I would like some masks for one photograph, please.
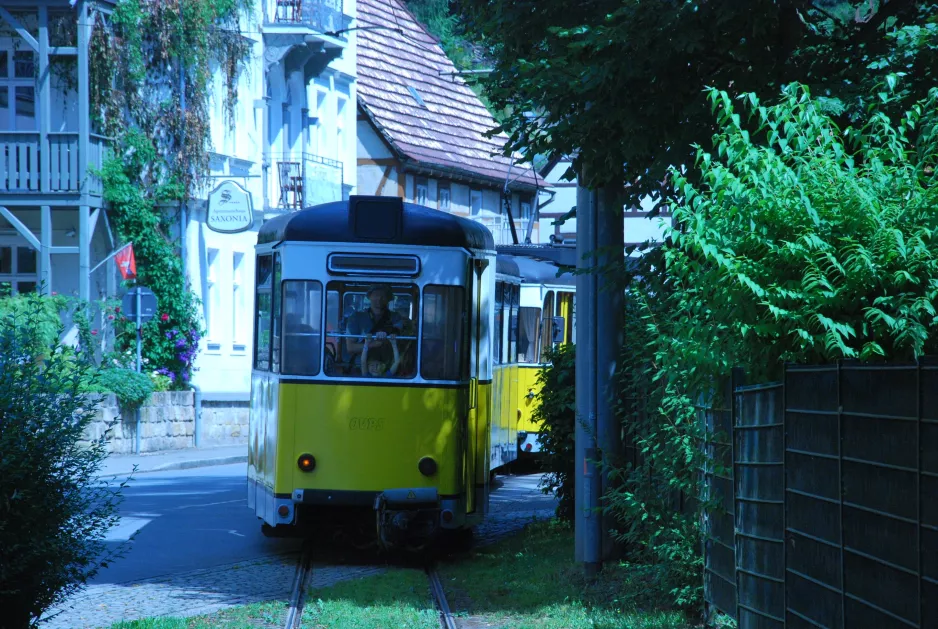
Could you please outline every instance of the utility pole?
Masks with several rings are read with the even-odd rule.
[[[601,512],[602,496],[610,486],[605,464],[616,459],[621,448],[621,427],[614,414],[613,381],[621,346],[623,295],[614,288],[616,272],[620,271],[624,263],[623,221],[620,190],[613,184],[596,189],[585,166],[578,175],[577,210],[577,285],[576,410],[577,422],[575,436],[575,559],[583,563],[586,576],[593,576],[601,570],[603,561],[614,554],[614,543],[611,537],[612,518]]]
[[[596,192],[584,186],[588,172],[583,167],[578,174],[577,207],[577,294],[577,341],[575,361],[575,391],[576,414],[575,439],[575,559],[583,563],[586,576],[595,576],[602,568],[601,550],[602,522],[598,509],[601,487],[598,464],[597,437],[597,413],[595,357],[597,340],[596,317],[596,274],[591,271],[592,263],[588,256],[596,249],[596,235],[598,204]]]

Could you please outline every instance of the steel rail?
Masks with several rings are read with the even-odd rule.
[[[312,557],[313,551],[311,543],[307,542],[304,546],[298,560],[284,626],[287,629],[299,629],[305,600],[306,592],[312,572]]]
[[[448,604],[444,590],[439,577],[435,564],[428,564],[425,569],[430,585],[432,595],[440,613],[440,625],[442,629],[457,629],[455,621]]]

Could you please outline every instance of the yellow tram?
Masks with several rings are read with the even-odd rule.
[[[492,353],[496,256],[492,235],[479,223],[387,197],[353,197],[347,201],[325,204],[272,219],[260,229],[256,249],[255,324],[248,473],[248,501],[268,535],[322,518],[374,535],[384,547],[420,547],[439,533],[465,531],[482,520],[487,511],[490,471],[513,460],[516,424],[493,416]]]
[[[494,349],[496,398],[500,403],[495,412],[503,416],[514,415],[518,459],[536,455],[541,449],[538,439],[539,428],[533,417],[536,401],[541,386],[537,383],[538,374],[546,365],[544,357],[547,349],[560,344],[575,342],[575,278],[570,272],[562,272],[559,264],[538,256],[539,248],[531,248],[528,254],[498,254],[498,267],[507,270],[496,278]]]
[[[491,234],[479,223],[389,197],[353,197],[348,201],[320,205],[273,219],[260,229],[256,251],[254,362],[252,380],[247,499],[267,535],[280,535],[322,519],[365,541],[378,541],[383,547],[421,547],[435,537],[451,535],[461,538],[488,513],[489,484],[494,472],[520,456],[539,452],[533,413],[545,348],[574,340],[574,276],[558,274],[559,265],[532,254],[496,254]]]

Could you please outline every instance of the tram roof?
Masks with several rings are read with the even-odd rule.
[[[258,244],[272,243],[284,241],[365,243],[465,248],[470,249],[495,250],[494,240],[488,229],[480,223],[445,212],[401,201],[398,197],[374,197],[352,196],[349,200],[322,204],[277,217],[264,223],[258,234]]]
[[[500,253],[498,257],[499,263],[503,260],[513,262],[518,270],[521,279],[525,282],[571,286],[576,286],[576,277],[562,266],[551,261],[522,256],[516,256]],[[562,271],[559,277],[557,271]]]
[[[518,265],[514,258],[510,256],[498,255],[496,261],[496,273],[500,274],[509,275],[515,277],[520,277],[521,275]]]

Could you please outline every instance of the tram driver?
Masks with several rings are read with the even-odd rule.
[[[388,285],[375,284],[368,289],[369,308],[355,313],[349,319],[347,325],[347,333],[351,335],[374,335],[374,339],[360,338],[347,338],[346,348],[353,359],[353,364],[361,367],[363,376],[369,373],[368,362],[375,363],[375,370],[381,372],[370,375],[380,375],[394,367],[393,375],[396,371],[396,367],[401,361],[395,337],[402,332],[406,321],[402,316],[388,307],[394,295]],[[379,369],[378,364],[383,364],[388,369]]]

